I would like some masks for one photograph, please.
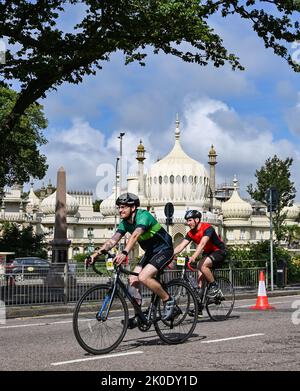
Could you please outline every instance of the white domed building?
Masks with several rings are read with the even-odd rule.
[[[177,119],[175,133],[175,142],[171,151],[163,158],[152,165],[146,174],[144,170],[145,150],[141,140],[136,150],[137,154],[138,168],[136,173],[129,174],[127,177],[127,188],[122,190],[138,194],[141,202],[141,207],[149,210],[165,228],[166,218],[164,212],[166,203],[171,202],[174,206],[173,224],[169,226],[169,232],[173,239],[175,245],[183,239],[187,232],[187,227],[185,223],[184,216],[187,209],[197,209],[203,211],[203,220],[211,223],[215,225],[217,231],[221,231],[221,221],[216,214],[208,211],[211,205],[210,192],[210,178],[205,168],[202,164],[188,156],[184,151],[180,143],[180,135],[179,122]],[[115,201],[116,197],[114,188],[113,193],[101,203],[100,210],[106,219],[113,218],[115,211]],[[135,253],[134,256],[141,255],[140,251]]]
[[[141,207],[150,211],[165,228],[166,219],[164,212],[165,204],[171,201],[174,206],[173,224],[168,227],[175,245],[183,239],[187,232],[188,228],[185,223],[184,216],[187,209],[197,209],[202,212],[203,220],[212,224],[228,245],[249,243],[270,239],[270,222],[264,205],[243,200],[238,193],[237,178],[233,179],[233,184],[226,184],[216,187],[215,182],[216,151],[212,145],[208,155],[209,171],[204,165],[188,156],[182,147],[180,141],[181,135],[178,119],[176,123],[174,144],[167,155],[155,163],[145,172],[144,164],[146,152],[141,140],[137,148],[137,171],[128,175],[125,188],[121,192],[129,192],[137,194],[141,201]],[[68,229],[67,234],[71,244],[69,251],[69,260],[76,254],[97,249],[112,236],[119,222],[119,218],[115,206],[115,201],[120,192],[120,184],[117,183],[110,196],[103,200],[100,206],[100,212],[95,212],[93,208],[93,194],[88,191],[68,191],[66,203]],[[47,234],[46,239],[48,243],[53,239],[55,216],[56,193],[49,181],[48,188],[42,187],[39,193],[35,194],[32,185],[26,199],[22,194],[22,188],[17,185],[5,193],[5,197],[1,201],[0,224],[4,221],[10,221],[22,224],[32,224],[38,232],[43,232]],[[299,211],[299,205],[285,208],[287,225],[298,225]],[[138,245],[131,254],[132,259],[143,254]],[[190,250],[196,247],[191,243]]]
[[[175,142],[174,147],[168,155],[152,165],[147,177],[147,182],[148,196],[150,203],[155,209],[158,217],[164,217],[164,205],[168,202],[173,202],[175,209],[174,218],[182,218],[182,211],[188,209],[207,209],[209,206],[209,178],[205,167],[200,163],[188,156],[183,150],[180,143],[180,137],[179,120],[176,121]]]

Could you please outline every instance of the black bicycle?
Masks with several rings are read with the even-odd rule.
[[[228,319],[234,307],[235,297],[234,289],[230,281],[226,278],[214,275],[217,284],[221,291],[216,297],[210,299],[207,295],[208,285],[205,278],[203,282],[204,285],[202,289],[198,288],[196,280],[192,277],[190,272],[194,272],[198,271],[195,269],[188,263],[189,257],[177,257],[177,265],[183,268],[182,269],[180,279],[188,285],[193,291],[197,299],[197,303],[199,314],[205,308],[210,318],[215,321],[222,321]],[[189,314],[193,316],[193,312],[189,310]]]
[[[121,265],[117,266],[113,265],[112,259],[114,255],[107,254],[105,261],[113,267],[112,276],[107,283],[93,286],[84,293],[76,305],[73,317],[73,328],[76,339],[82,348],[91,354],[105,354],[116,348],[122,341],[128,328],[129,312],[126,297],[132,305],[137,316],[138,328],[142,331],[148,330],[153,323],[156,332],[162,341],[168,344],[179,344],[187,340],[192,334],[196,326],[198,314],[197,300],[194,292],[184,280],[171,280],[167,282],[161,281],[162,272],[159,272],[156,278],[170,295],[176,298],[176,303],[180,310],[173,319],[167,321],[162,319],[163,302],[156,294],[152,293],[148,308],[144,312],[131,294],[126,285],[121,279],[121,274],[133,275],[138,276],[138,274],[124,269]],[[99,275],[103,274],[103,264],[99,269],[94,262],[93,269]],[[187,314],[191,312],[195,313],[192,317]]]

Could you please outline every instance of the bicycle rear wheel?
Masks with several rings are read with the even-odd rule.
[[[166,321],[162,319],[163,309],[163,304],[161,299],[157,297],[156,308],[154,312],[154,327],[159,337],[168,344],[177,344],[182,343],[188,339],[192,335],[197,323],[198,312],[197,301],[194,293],[186,283],[181,280],[172,280],[166,284],[165,288],[171,296],[175,298],[177,306],[181,309],[181,313],[172,320]],[[188,316],[188,314],[192,309],[194,316]]]
[[[123,297],[116,291],[108,314],[107,312],[112,292],[112,287],[105,285],[96,285],[85,292],[76,305],[73,317],[73,328],[75,336],[78,342],[83,349],[92,354],[105,354],[116,348],[121,342],[126,334],[128,322],[128,307]]]
[[[221,288],[222,295],[215,297],[217,298],[211,299],[207,298],[206,305],[206,309],[209,316],[212,320],[217,321],[222,321],[227,319],[230,315],[233,309],[235,300],[235,296],[233,287],[231,283],[228,279],[221,277],[215,278],[220,290]]]

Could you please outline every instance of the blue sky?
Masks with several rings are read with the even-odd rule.
[[[115,53],[95,76],[85,77],[81,85],[64,84],[55,91],[48,93],[46,99],[41,100],[49,123],[45,135],[49,142],[42,150],[47,156],[49,167],[45,182],[50,178],[54,184],[57,170],[61,165],[67,169],[68,189],[93,191],[97,197],[103,198],[109,194],[114,180],[113,169],[119,146],[118,134],[124,130],[124,170],[131,172],[135,170],[135,150],[141,138],[147,151],[146,166],[167,154],[173,146],[176,114],[179,114],[182,146],[189,155],[204,164],[208,171],[207,155],[212,143],[218,153],[217,182],[231,181],[235,173],[239,181],[242,196],[247,196],[245,189],[248,184],[255,182],[254,171],[260,168],[267,158],[276,154],[281,158],[293,157],[292,179],[300,192],[300,179],[298,173],[300,158],[300,93],[299,74],[294,73],[284,61],[265,48],[246,22],[234,17],[223,19],[215,16],[211,21],[217,32],[221,33],[226,47],[239,56],[242,64],[246,67],[245,71],[232,71],[228,65],[217,69],[210,65],[206,67],[185,63],[176,58],[162,54],[153,56],[150,49],[145,68],[133,63],[125,67],[121,53]],[[76,17],[66,15],[61,23],[68,31]],[[296,61],[300,60],[300,44],[289,47]],[[83,10],[77,9],[78,17]],[[36,181],[36,187],[42,183]]]

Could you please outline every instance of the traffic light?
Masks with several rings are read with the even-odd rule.
[[[274,187],[270,187],[266,192],[267,211],[269,212],[271,211],[273,212],[277,210],[278,209],[279,201],[279,194],[278,190]]]

